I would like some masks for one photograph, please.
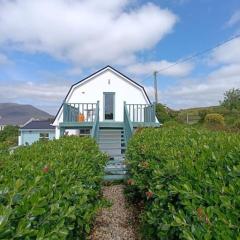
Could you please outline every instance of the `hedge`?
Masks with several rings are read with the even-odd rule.
[[[100,196],[101,183],[104,172],[104,167],[106,160],[106,156],[99,152],[98,148],[94,140],[88,138],[70,137],[66,137],[61,139],[47,142],[39,142],[27,147],[20,148],[5,161],[0,173],[0,239],[84,239],[89,232],[93,218],[103,203]]]
[[[240,135],[221,132],[213,132],[178,126],[176,127],[157,129],[144,129],[137,132],[128,144],[127,155],[127,160],[131,178],[128,181],[129,186],[127,189],[129,196],[133,196],[135,201],[142,201],[144,206],[141,216],[142,231],[143,239],[238,239],[240,235]]]

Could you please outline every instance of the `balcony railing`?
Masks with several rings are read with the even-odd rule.
[[[125,138],[127,144],[128,142],[131,137],[133,133],[133,126],[131,121],[130,120],[129,116],[129,112],[128,112],[126,103],[124,101],[124,122]]]
[[[63,121],[66,122],[95,122],[96,115],[97,103],[64,103],[63,106]]]
[[[92,129],[91,135],[92,137],[93,138],[97,140],[98,140],[99,128],[99,102],[98,100],[96,107],[96,114],[94,122]]]
[[[153,123],[157,120],[155,120],[156,113],[155,104],[126,104],[126,108],[128,112],[131,122],[140,123]]]

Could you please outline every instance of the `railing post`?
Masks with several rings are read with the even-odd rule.
[[[66,120],[67,114],[67,106],[65,100],[63,103],[63,121],[66,122],[67,118]]]
[[[153,105],[153,113],[154,121],[153,121],[155,124],[156,120],[156,102],[154,102]]]
[[[60,137],[63,137],[64,135],[65,129],[61,127],[60,128]]]

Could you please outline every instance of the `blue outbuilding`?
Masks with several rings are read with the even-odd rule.
[[[51,125],[51,121],[49,120],[32,120],[22,127],[20,128],[19,145],[30,145],[35,142],[41,140],[53,140],[55,137],[55,127]]]

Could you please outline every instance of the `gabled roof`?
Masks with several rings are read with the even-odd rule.
[[[107,65],[107,66],[86,77],[78,82],[72,85],[65,98],[56,115],[54,119],[55,120],[58,115],[63,105],[63,104],[67,99],[73,88],[77,86],[78,84],[82,83],[92,77],[108,69],[110,69],[120,75],[127,79],[127,80],[131,82],[135,85],[136,85],[143,90],[144,94],[146,97],[149,103],[151,103],[151,102],[148,96],[144,87],[138,83],[128,77],[122,73],[111,66],[109,65]]]
[[[55,127],[51,125],[51,121],[49,120],[33,120],[31,121],[22,127],[21,130],[23,129],[23,130],[27,129],[31,130],[30,129],[38,130],[36,129],[43,130],[54,130],[55,128]]]

